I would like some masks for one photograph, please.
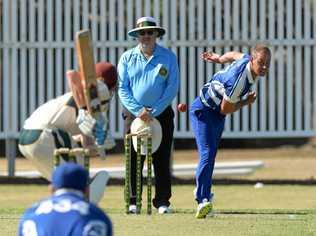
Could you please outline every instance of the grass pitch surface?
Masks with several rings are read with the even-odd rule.
[[[257,189],[250,185],[240,186],[236,185],[224,186],[214,186],[215,197],[214,204],[214,216],[199,220],[194,218],[196,207],[192,193],[194,186],[188,185],[184,186],[173,186],[173,196],[171,200],[174,213],[169,215],[159,215],[154,208],[151,216],[145,215],[145,208],[142,215],[124,215],[123,186],[109,186],[106,190],[105,195],[99,206],[104,209],[113,221],[115,235],[205,235],[316,235],[316,187],[310,186],[284,185],[280,186],[276,185],[271,186],[267,185]],[[48,191],[46,186],[28,185],[0,185],[0,223],[1,235],[16,235],[19,218],[23,211],[34,202],[49,195]],[[145,192],[142,199],[146,199]],[[142,202],[145,207],[146,202]]]

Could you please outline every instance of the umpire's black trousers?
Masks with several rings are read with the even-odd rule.
[[[157,208],[164,205],[169,207],[170,203],[169,200],[171,197],[171,180],[170,163],[171,149],[173,137],[174,127],[174,112],[171,106],[168,106],[159,116],[155,117],[160,123],[162,128],[162,140],[160,146],[157,151],[153,155],[153,164],[155,176],[155,196],[153,200],[153,205]],[[131,150],[131,189],[130,204],[136,204],[136,153],[132,147]],[[124,132],[125,134],[130,133],[130,127],[132,122],[136,117],[126,109],[123,107],[123,116],[125,129]],[[145,161],[145,156],[142,156],[142,169]]]

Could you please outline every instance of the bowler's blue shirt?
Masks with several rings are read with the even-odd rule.
[[[113,234],[112,229],[112,224],[109,218],[105,214],[105,213],[94,205],[86,201],[80,192],[60,189],[51,197],[43,200],[35,204],[25,212],[20,221],[18,235],[21,236],[35,235],[42,236],[46,235],[63,236],[86,236],[90,235],[101,236],[108,236]]]
[[[179,85],[179,72],[177,60],[175,54],[170,50],[156,44],[152,57],[147,60],[138,47],[137,46],[123,53],[119,61],[118,68],[119,81],[118,92],[122,105],[130,111],[133,115],[138,116],[143,109],[147,107],[152,109],[152,115],[155,117],[161,113],[170,105],[177,94]]]
[[[244,95],[246,95],[250,90],[255,81],[251,73],[250,67],[250,63],[251,55],[246,54],[240,59],[235,61],[225,68],[221,70],[214,75],[210,79],[203,87],[200,91],[200,96],[201,100],[204,105],[213,109],[220,109],[220,105],[224,97],[224,99],[231,103],[236,103],[240,101]]]

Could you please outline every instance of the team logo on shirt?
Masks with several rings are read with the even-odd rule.
[[[159,70],[159,75],[163,77],[166,77],[168,73],[168,72],[166,68],[162,66]]]
[[[105,236],[107,233],[107,226],[103,221],[99,220],[90,220],[85,226],[83,230],[83,236]]]

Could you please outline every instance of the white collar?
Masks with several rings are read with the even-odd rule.
[[[246,73],[249,83],[252,84],[254,83],[256,78],[253,78],[250,67],[250,60],[246,66]]]
[[[67,188],[62,188],[57,190],[54,193],[55,196],[59,196],[66,193],[72,193],[81,197],[84,197],[83,191],[82,193],[80,190],[71,189]]]

